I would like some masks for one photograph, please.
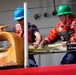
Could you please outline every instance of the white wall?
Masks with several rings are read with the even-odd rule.
[[[53,1],[51,0],[0,0],[0,18],[0,25],[5,24],[10,24],[11,26],[7,29],[5,30],[12,30],[12,29],[15,24],[16,22],[17,24],[17,22],[13,20],[13,16],[15,8],[21,6],[23,6],[23,2],[28,2],[28,6],[30,6],[35,9],[30,9],[28,10],[32,12],[30,13],[32,14],[28,15],[28,21],[32,23],[37,25],[39,28],[44,27],[54,27],[59,21],[58,17],[52,16],[52,11],[55,9],[53,7],[41,8],[35,8],[33,7],[45,6],[50,4],[52,6],[53,5]],[[38,64],[42,66],[49,65],[58,65],[59,64],[61,60],[64,55],[64,53],[59,53],[55,54],[49,54],[35,55],[36,60]],[[40,29],[41,35],[42,33],[43,38],[47,36],[49,34],[50,28],[48,29]],[[67,1],[65,0],[56,0],[56,5],[58,5],[62,3],[67,3],[70,2],[69,0],[66,0],[68,1],[66,2]],[[39,20],[35,20],[33,17],[35,13],[36,14],[39,13],[42,15],[40,19]],[[46,17],[45,19],[44,15],[44,12],[46,12],[50,13],[51,16],[50,17]],[[12,11],[7,11],[7,10],[11,10]],[[46,2],[49,1],[49,3]],[[58,8],[58,7],[59,6],[55,7]],[[5,12],[1,12],[1,11],[3,11]]]

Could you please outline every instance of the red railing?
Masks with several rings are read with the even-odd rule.
[[[28,68],[24,68],[12,69],[4,70],[0,70],[0,75],[76,75],[76,64],[72,64],[74,65],[66,65],[52,66],[48,66],[40,67]]]

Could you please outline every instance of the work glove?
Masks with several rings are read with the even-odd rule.
[[[63,47],[67,46],[67,41],[63,42],[62,41],[62,45]]]
[[[47,44],[48,44],[47,40],[42,40],[39,46],[42,47],[43,47]]]
[[[32,43],[32,46],[35,48],[39,47],[39,42],[36,42]]]
[[[70,50],[76,50],[76,42],[72,42],[66,41],[62,43],[62,44],[63,47],[67,46],[67,50],[69,51]]]

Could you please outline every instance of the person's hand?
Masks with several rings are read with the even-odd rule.
[[[65,47],[67,43],[66,41],[64,42],[62,42],[62,46]]]
[[[39,42],[36,42],[32,43],[32,46],[35,48],[39,47]]]
[[[39,46],[44,47],[47,42],[45,41],[47,40],[42,40]]]

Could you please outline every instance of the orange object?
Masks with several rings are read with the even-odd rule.
[[[8,66],[12,66],[16,65],[19,66],[23,66],[24,61],[22,60],[24,60],[23,55],[23,42],[21,38],[16,34],[12,32],[7,32],[3,31],[3,27],[4,28],[8,26],[0,26],[0,32],[1,30],[0,35],[0,40],[3,41],[5,40],[9,42],[10,46],[7,48],[3,48],[8,50],[1,50],[0,53],[0,67]],[[1,49],[2,49],[2,48],[1,47]]]

